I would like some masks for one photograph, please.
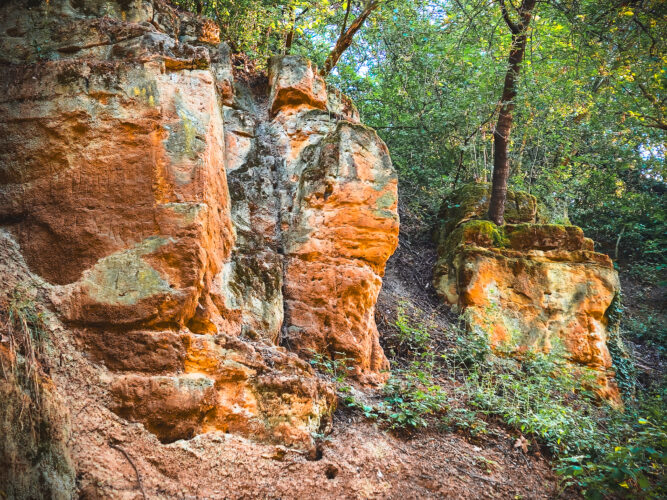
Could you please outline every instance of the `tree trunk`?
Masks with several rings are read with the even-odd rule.
[[[508,67],[504,82],[498,119],[494,132],[494,165],[492,181],[492,191],[489,209],[489,219],[498,225],[503,225],[507,187],[507,183],[510,171],[508,148],[513,119],[514,101],[517,95],[516,84],[525,52],[527,37],[527,33],[536,0],[524,0],[518,10],[521,21],[517,24],[511,21],[508,11],[503,0],[499,0],[504,19],[512,33],[512,40],[508,63]]]

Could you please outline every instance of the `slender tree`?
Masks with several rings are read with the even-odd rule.
[[[503,225],[507,187],[507,183],[510,171],[508,148],[517,91],[516,86],[525,52],[528,32],[533,10],[536,4],[536,0],[522,0],[521,5],[517,8],[508,0],[513,9],[518,13],[518,22],[513,21],[505,0],[498,0],[504,20],[511,32],[511,45],[507,68],[500,105],[499,115],[494,132],[494,167],[492,181],[492,193],[489,208],[489,219],[499,225]]]

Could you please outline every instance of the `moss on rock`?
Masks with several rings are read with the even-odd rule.
[[[467,184],[456,190],[445,200],[441,206],[438,216],[439,225],[441,229],[441,234],[445,237],[461,224],[469,220],[484,218],[488,211],[491,194],[491,185],[487,183],[477,183],[475,184]],[[523,191],[508,190],[505,211],[505,219],[507,223],[515,224],[524,223],[535,223],[537,215],[537,199],[532,195]]]
[[[506,246],[507,242],[503,229],[490,221],[482,220],[473,220],[464,223],[458,227],[447,237],[442,240],[438,248],[439,255],[449,261],[454,255],[459,245],[469,245],[478,246],[486,248]]]

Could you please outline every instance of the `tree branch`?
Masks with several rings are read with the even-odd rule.
[[[644,125],[651,128],[656,128],[658,129],[667,131],[667,122],[655,117],[647,115],[640,115],[640,117],[651,120],[651,121],[655,123],[648,123]]]
[[[348,47],[352,44],[354,36],[361,27],[370,14],[380,5],[380,0],[370,0],[359,16],[355,19],[346,31],[340,35],[334,47],[328,56],[320,72],[321,76],[326,77],[336,65],[341,56]]]
[[[516,35],[520,32],[520,29],[511,19],[504,0],[498,0],[499,5],[500,5],[503,18],[512,33]]]
[[[344,19],[342,24],[341,29],[339,36],[339,38],[343,36],[347,27],[348,18],[351,10],[352,0],[347,0],[347,7]]]

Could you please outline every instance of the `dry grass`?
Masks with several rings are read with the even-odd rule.
[[[42,313],[38,312],[30,290],[26,285],[19,285],[0,305],[0,340],[4,352],[0,356],[0,368],[4,380],[17,383],[24,396],[20,398],[21,404],[18,422],[23,432],[26,422],[34,434],[37,427],[35,424],[42,412],[42,392],[40,380],[44,376],[45,360],[44,352],[45,327]]]

